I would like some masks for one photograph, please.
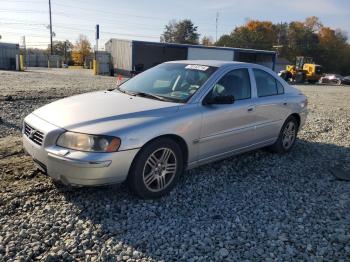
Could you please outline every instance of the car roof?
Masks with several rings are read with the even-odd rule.
[[[208,66],[219,67],[227,65],[254,65],[250,63],[249,63],[233,61],[229,61],[213,60],[180,60],[176,61],[170,61],[166,63],[175,63],[190,64],[203,65]]]

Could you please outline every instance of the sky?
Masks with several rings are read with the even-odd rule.
[[[95,25],[100,24],[100,31],[99,50],[103,50],[105,42],[112,38],[158,41],[165,25],[172,19],[179,20],[187,18],[191,19],[198,28],[198,32],[203,36],[211,36],[215,41],[216,35],[216,17],[218,13],[218,38],[224,34],[230,33],[235,27],[243,24],[249,19],[268,20],[274,22],[302,21],[309,16],[318,16],[324,25],[350,33],[350,0],[227,0],[143,0],[127,0],[123,1],[113,0],[51,0],[53,29],[55,35],[54,40],[69,40],[74,43],[80,34],[85,34],[94,46],[95,44]],[[49,23],[48,0],[0,0],[0,28],[1,42],[6,42],[23,44],[23,36],[25,36],[26,46],[36,48],[46,48],[50,40],[48,27]]]

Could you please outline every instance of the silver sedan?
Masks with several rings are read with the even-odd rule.
[[[216,61],[177,61],[164,63],[142,73],[122,84],[114,90],[94,92],[66,98],[41,107],[26,117],[23,126],[23,141],[24,147],[41,169],[55,180],[71,186],[91,186],[127,182],[133,192],[144,198],[160,197],[170,191],[184,170],[244,152],[268,146],[277,153],[286,153],[293,147],[298,132],[305,122],[307,111],[307,98],[299,91],[289,85],[268,68],[259,65],[244,63]]]

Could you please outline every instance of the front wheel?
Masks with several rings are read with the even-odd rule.
[[[338,79],[336,80],[335,81],[335,85],[341,85],[342,83],[343,82],[339,79]]]
[[[303,84],[305,81],[305,77],[306,79],[305,73],[301,72],[298,72],[295,78],[296,83],[301,84]]]
[[[274,145],[271,146],[271,149],[276,152],[281,154],[289,152],[292,148],[295,143],[299,126],[297,121],[294,116],[290,116],[285,122],[281,130],[278,138]]]
[[[315,84],[319,81],[315,80],[310,80],[309,78],[308,83],[313,84]]]
[[[143,148],[141,150],[137,156],[133,164],[128,177],[128,184],[130,189],[139,196],[143,198],[156,198],[164,195],[171,191],[183,170],[183,160],[181,148],[175,141],[165,138],[160,138],[148,144]]]

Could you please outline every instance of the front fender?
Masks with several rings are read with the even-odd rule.
[[[188,162],[194,161],[197,154],[197,148],[194,142],[199,138],[201,125],[201,114],[199,109],[198,111],[198,104],[188,104],[182,108],[175,114],[165,117],[152,119],[140,125],[135,126],[125,130],[117,132],[122,141],[120,150],[128,150],[142,147],[148,142],[158,137],[166,135],[175,135],[181,137],[186,142],[188,149]]]

